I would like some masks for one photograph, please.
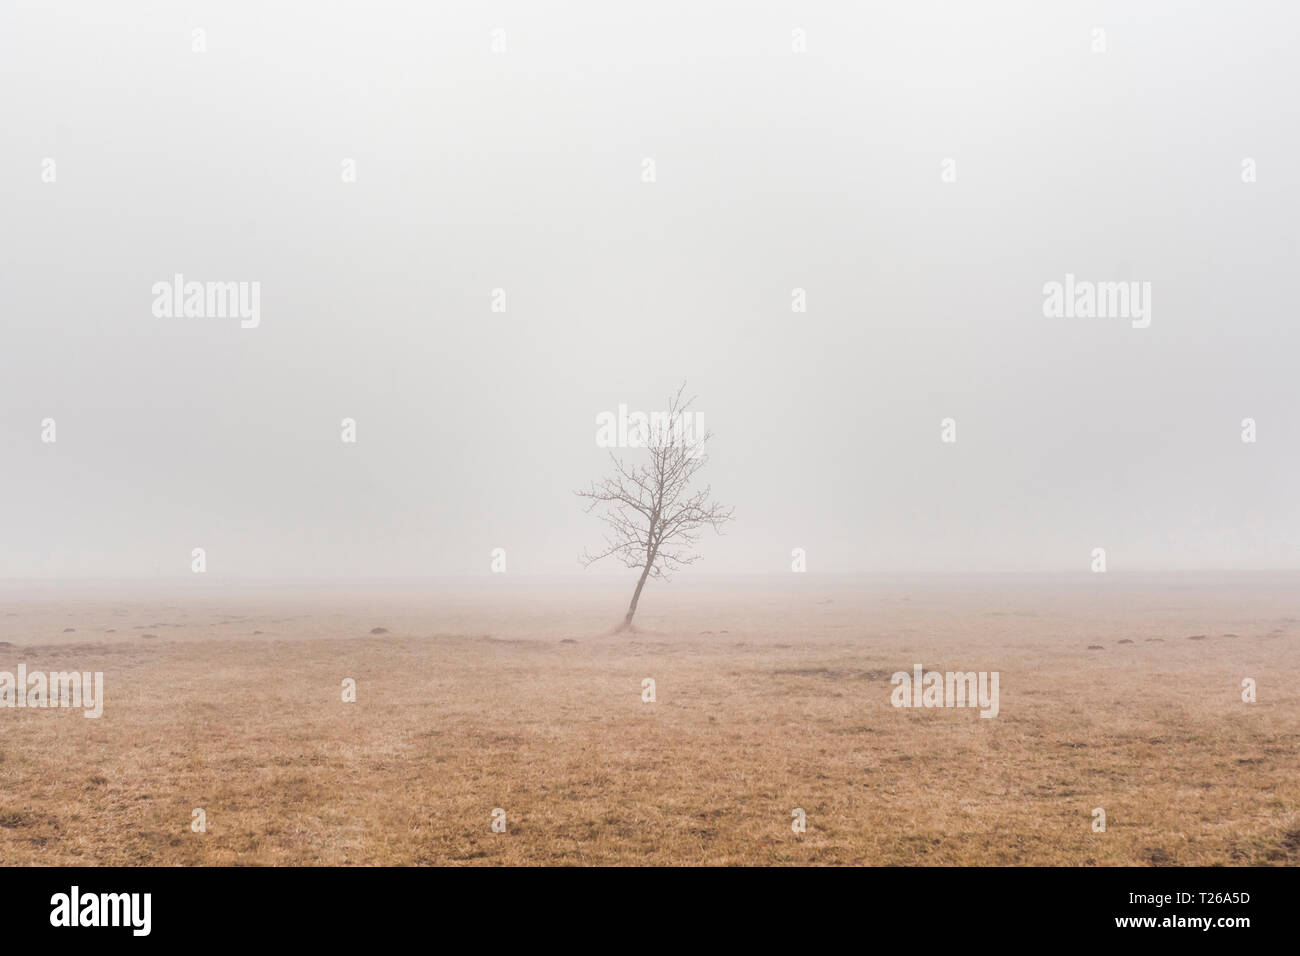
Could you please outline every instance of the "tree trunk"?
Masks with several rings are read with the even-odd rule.
[[[619,629],[621,631],[630,628],[634,616],[637,609],[639,598],[652,566],[652,560],[647,560],[645,567],[636,587],[624,620]]]

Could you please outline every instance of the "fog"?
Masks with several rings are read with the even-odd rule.
[[[1300,25],[1294,4],[976,4],[720,3],[63,3],[4,2],[0,18],[0,578],[186,577],[199,547],[212,577],[488,575],[493,548],[506,549],[509,573],[571,573],[601,530],[572,492],[606,470],[595,427],[602,412],[660,409],[684,379],[714,437],[705,476],[736,517],[723,538],[705,534],[693,573],[786,572],[794,547],[806,549],[808,572],[1087,570],[1098,547],[1112,570],[1300,568],[1295,307],[1300,67],[1290,46]],[[1149,325],[1121,316],[1045,316],[1046,284],[1149,282]],[[154,286],[184,281],[259,284],[256,325],[235,315],[157,316]]]

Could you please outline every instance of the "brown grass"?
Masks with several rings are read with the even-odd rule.
[[[0,668],[104,670],[107,701],[102,720],[85,720],[78,711],[0,710],[0,864],[1300,864],[1300,626],[1289,607],[1295,579],[1235,578],[1186,587],[1180,579],[1097,582],[842,580],[793,575],[764,583],[684,581],[646,593],[637,633],[614,636],[624,582],[488,582],[424,592],[319,589],[135,597],[8,594],[0,624]],[[894,710],[888,676],[919,661],[928,669],[1001,671],[1001,714],[991,721],[970,710]],[[1240,701],[1241,678],[1258,680],[1259,703]],[[208,833],[190,832],[191,809],[206,809]],[[507,810],[508,833],[489,831],[494,807]],[[342,678],[356,678],[359,701],[340,701]],[[791,809],[807,811],[807,834],[791,833]],[[1106,809],[1108,832],[1091,832],[1092,808]],[[657,702],[641,702],[642,678],[656,680]]]

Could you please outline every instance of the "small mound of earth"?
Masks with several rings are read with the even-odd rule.
[[[370,632],[373,635],[377,635],[384,634],[388,633],[388,629],[383,627],[373,627]]]
[[[574,644],[579,643],[574,639],[567,638],[560,641],[561,644]]]
[[[1156,637],[1154,638],[1147,638],[1146,641],[1149,642],[1163,642],[1165,639]]]
[[[75,632],[75,628],[69,627],[63,629],[63,633],[71,633]]]
[[[1104,649],[1104,646],[1099,644],[1091,644],[1086,648],[1089,650],[1100,650]]]
[[[1130,639],[1120,639],[1117,643],[1122,645],[1125,644],[1132,644],[1135,642]]]
[[[1202,640],[1206,639],[1206,635],[1202,634],[1188,636],[1187,640]]]

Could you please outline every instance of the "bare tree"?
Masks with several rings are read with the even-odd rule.
[[[642,569],[620,630],[630,628],[647,578],[668,579],[670,573],[695,562],[700,557],[693,550],[703,528],[707,526],[720,534],[722,526],[732,519],[733,510],[710,499],[710,486],[692,490],[693,478],[709,461],[704,449],[713,433],[696,434],[690,423],[694,398],[683,400],[685,382],[670,400],[667,414],[656,413],[633,434],[630,444],[646,448],[650,460],[630,466],[611,451],[613,474],[575,493],[588,501],[587,513],[602,509],[601,517],[607,527],[604,550],[594,555],[584,551],[581,561],[585,567],[606,557],[615,557],[631,568]]]

